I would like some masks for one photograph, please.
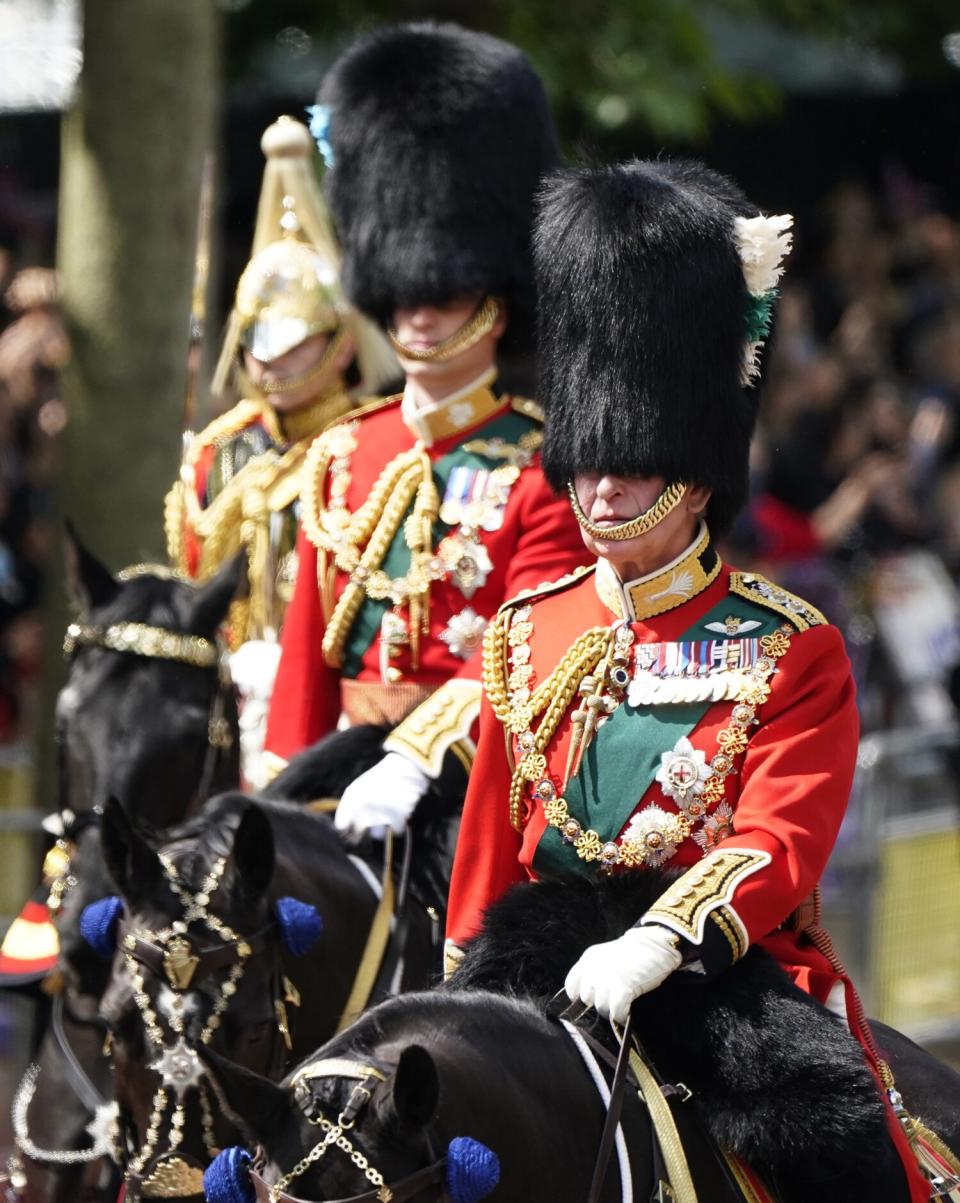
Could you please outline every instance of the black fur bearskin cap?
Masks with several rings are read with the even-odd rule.
[[[542,461],[549,481],[559,491],[580,472],[662,477],[712,488],[707,517],[713,535],[723,534],[747,499],[749,447],[757,411],[755,392],[741,385],[749,296],[735,238],[735,217],[758,214],[732,181],[694,161],[631,162],[622,165],[558,172],[545,183],[540,196],[534,248],[538,292],[539,394],[548,412]]]
[[[333,155],[325,180],[344,253],[343,284],[352,302],[387,327],[397,306],[442,302],[474,291],[505,298],[510,309],[511,342],[516,348],[518,328],[531,326],[534,290],[530,242],[535,192],[544,174],[560,165],[559,148],[543,85],[524,53],[505,41],[453,25],[428,22],[384,28],[358,41],[337,60],[323,81],[317,100],[330,111],[326,137]]]

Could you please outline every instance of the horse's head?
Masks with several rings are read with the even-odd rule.
[[[68,629],[65,648],[69,658],[68,678],[56,704],[60,771],[61,809],[81,813],[114,796],[158,828],[179,820],[210,793],[236,785],[239,774],[236,700],[221,663],[216,634],[238,589],[244,568],[239,556],[202,586],[182,580],[162,568],[138,567],[114,577],[71,535],[68,540],[71,592],[80,617]]]
[[[201,1169],[233,1132],[214,1103],[197,1050],[210,1045],[264,1075],[279,1076],[285,1059],[283,1004],[287,985],[281,971],[281,946],[303,946],[314,911],[286,898],[272,905],[267,896],[274,868],[273,832],[263,810],[237,795],[225,795],[213,801],[157,853],[135,829],[121,807],[112,800],[104,810],[101,834],[105,861],[120,894],[87,908],[81,925],[87,939],[104,954],[115,948],[111,976],[100,1010],[111,1031],[115,1085],[131,1197],[158,1195],[174,1186],[174,1198],[199,1192]]]
[[[346,1203],[374,1200],[451,1200],[455,1203],[475,1203],[495,1187],[499,1178],[499,1160],[488,1147],[465,1135],[450,1139],[439,1116],[440,1082],[434,1059],[423,1045],[416,1043],[367,1050],[338,1041],[304,1063],[278,1085],[206,1053],[212,1082],[225,1108],[258,1151],[254,1159],[238,1148],[224,1150],[204,1175],[208,1201],[215,1203],[252,1203],[255,1198],[281,1203],[285,1200],[336,1200]]]

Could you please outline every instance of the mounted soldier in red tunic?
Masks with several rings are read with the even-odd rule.
[[[349,300],[387,330],[406,377],[404,392],[348,415],[315,440],[305,465],[298,579],[284,629],[279,671],[266,744],[277,765],[346,722],[392,726],[385,760],[351,785],[338,810],[338,827],[358,831],[382,824],[400,831],[451,748],[469,765],[480,694],[479,647],[483,631],[505,598],[581,563],[585,555],[567,506],[552,494],[540,469],[541,413],[537,404],[498,388],[499,349],[523,354],[533,311],[530,236],[534,193],[543,174],[558,163],[558,149],[542,84],[522,52],[495,38],[449,25],[419,24],[378,31],[355,44],[336,62],[323,82],[314,127],[328,159],[326,186],[344,252],[343,281]]]
[[[596,565],[503,606],[486,636],[479,750],[466,801],[452,879],[447,931],[450,968],[480,927],[485,910],[517,881],[678,870],[624,935],[588,948],[566,976],[568,996],[622,1023],[635,1000],[677,974],[708,982],[759,943],[797,984],[850,1025],[891,1104],[889,1125],[918,1203],[930,1194],[894,1109],[900,1101],[855,992],[819,922],[818,884],[838,833],[853,779],[859,737],[855,693],[841,635],[812,606],[763,578],[724,563],[716,545],[747,498],[749,446],[757,408],[758,357],[790,238],[790,217],[763,217],[733,183],[695,163],[637,163],[557,174],[545,188],[535,239],[540,299],[541,388],[548,415],[543,468],[556,491],[567,495]]]
[[[233,675],[245,702],[242,723],[244,774],[251,786],[265,783],[259,766],[266,709],[279,655],[279,634],[296,573],[295,543],[304,455],[317,434],[399,373],[385,337],[345,302],[340,282],[340,256],[315,174],[316,149],[306,125],[284,116],[265,130],[261,144],[267,158],[250,260],[240,278],[212,388],[217,397],[232,390],[240,399],[199,433],[189,436],[180,475],[165,501],[168,554],[178,570],[190,579],[207,580],[242,547],[247,561],[249,595],[233,604],[228,628]]]

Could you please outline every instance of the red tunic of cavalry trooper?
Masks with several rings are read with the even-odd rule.
[[[539,462],[542,416],[536,403],[496,389],[498,347],[521,350],[533,303],[529,237],[535,188],[559,155],[542,84],[521,52],[500,40],[447,25],[422,24],[382,30],[358,42],[339,59],[323,82],[314,127],[328,160],[326,186],[343,247],[345,289],[355,305],[386,328],[407,378],[403,393],[347,416],[315,440],[305,463],[298,578],[284,628],[282,657],[268,727],[267,748],[278,767],[295,753],[345,722],[380,722],[395,727],[385,745],[389,757],[349,786],[336,816],[339,827],[357,830],[383,823],[400,829],[451,747],[469,761],[480,696],[479,646],[484,629],[506,597],[584,562],[583,548],[568,509],[545,484]]]

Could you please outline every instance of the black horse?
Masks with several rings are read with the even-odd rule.
[[[113,1067],[130,1198],[150,1192],[157,1182],[180,1182],[194,1190],[213,1150],[237,1135],[216,1111],[201,1078],[190,1081],[182,1116],[174,1122],[170,1081],[162,1066],[164,1053],[176,1046],[185,1063],[194,1064],[197,1050],[208,1046],[266,1076],[279,1077],[287,1064],[329,1039],[345,1016],[376,910],[377,855],[368,862],[348,852],[328,816],[295,803],[251,799],[237,792],[212,799],[197,816],[172,829],[159,852],[134,828],[118,805],[107,806],[101,828],[105,860],[122,899],[122,919],[110,938],[120,940],[101,1010],[111,1030]],[[405,929],[402,954],[384,985],[390,991],[429,984],[437,964],[438,920],[433,906],[417,897],[413,871],[407,889],[413,901],[402,917]],[[325,930],[309,956],[290,935],[290,913],[295,926],[303,903],[321,915]],[[175,986],[165,960],[174,930],[189,944],[189,958],[197,959],[196,977]],[[359,760],[372,756],[382,735],[356,731],[351,738]],[[444,824],[436,824],[444,833],[443,847],[417,858],[425,866],[442,864],[448,839]],[[210,914],[193,915],[184,899],[200,894]],[[428,805],[421,820],[427,829],[434,825]],[[156,1102],[166,1082],[167,1098],[162,1108]]]
[[[159,568],[128,569],[115,578],[79,541],[68,541],[73,598],[81,614],[67,634],[68,679],[57,700],[56,727],[61,812],[84,813],[115,797],[145,825],[160,831],[183,819],[212,795],[239,783],[239,748],[235,694],[224,673],[216,643],[217,632],[240,585],[244,568],[241,557],[229,562],[209,581],[199,587]]]
[[[469,1136],[489,1147],[500,1161],[498,1200],[510,1203],[540,1198],[581,1203],[587,1198],[602,1129],[603,1107],[589,1068],[569,1031],[549,1017],[546,1004],[574,959],[589,943],[618,933],[643,902],[634,882],[620,879],[596,890],[591,883],[521,887],[488,915],[487,927],[450,983],[438,992],[395,999],[370,1012],[276,1086],[208,1054],[209,1075],[229,1112],[261,1151],[261,1178],[296,1199],[352,1199],[372,1188],[363,1161],[403,1200],[463,1169],[454,1137]],[[649,1059],[668,1083],[683,1082],[689,1103],[673,1106],[698,1195],[716,1202],[740,1200],[721,1147],[761,1172],[779,1201],[872,1199],[880,1203],[905,1203],[909,1196],[902,1168],[888,1139],[883,1105],[857,1045],[843,1026],[792,984],[764,953],[757,950],[705,988],[680,975],[634,1005],[633,1022]],[[960,1136],[960,1078],[892,1030],[874,1025],[910,1108],[949,1142]],[[658,1175],[648,1114],[627,1090],[623,1121],[635,1198],[654,1198]],[[241,1154],[228,1154],[210,1170],[208,1198],[252,1197]],[[326,1152],[303,1163],[342,1117],[347,1119],[346,1143],[362,1155],[361,1164],[333,1137]],[[607,1202],[622,1196],[615,1156],[601,1197]],[[651,875],[643,884],[652,893],[663,887]],[[590,1034],[603,1040],[603,1027],[597,1023]]]
[[[108,977],[108,967],[79,937],[78,920],[83,907],[109,890],[100,849],[99,810],[111,792],[147,827],[157,830],[188,815],[213,791],[237,785],[239,771],[236,700],[216,653],[216,632],[239,585],[243,560],[233,562],[200,588],[158,569],[137,569],[115,577],[71,534],[68,539],[68,574],[78,619],[66,637],[70,663],[67,680],[58,698],[56,717],[61,844],[72,851],[63,878],[71,883],[56,919],[61,948],[53,980],[57,988],[32,1070],[17,1092],[18,1161],[14,1179],[24,1203],[75,1203],[86,1196],[102,1198],[103,1160],[90,1154],[104,1146],[112,1089],[109,1065],[101,1052],[106,1031],[99,1017],[99,1001]]]

